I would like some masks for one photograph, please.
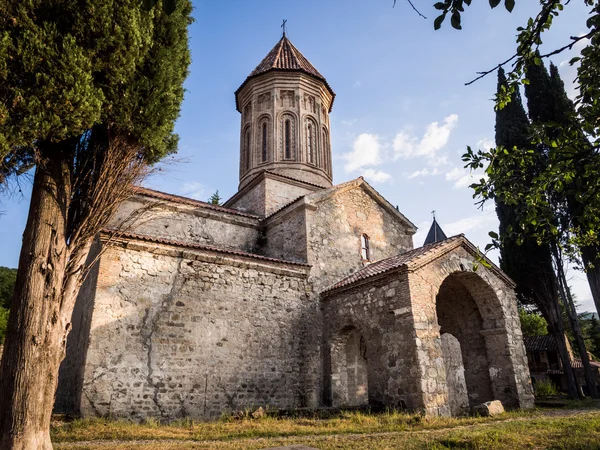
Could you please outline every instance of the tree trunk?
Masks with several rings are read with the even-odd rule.
[[[567,284],[561,257],[555,248],[555,261],[557,269],[559,285],[565,304],[565,309],[573,332],[575,337],[584,370],[584,374],[589,393],[592,398],[598,398],[598,391],[596,387],[594,373],[591,367],[589,358],[577,316],[577,314],[570,290]]]
[[[600,314],[600,260],[598,260],[598,249],[594,247],[584,247],[582,250],[582,259],[590,288],[596,309],[596,312]]]
[[[7,450],[52,450],[49,429],[57,382],[59,366],[64,357],[66,338],[69,331],[72,309],[63,308],[63,292],[67,267],[70,257],[66,240],[67,214],[71,190],[68,160],[57,145],[46,147],[36,171],[28,219],[24,234],[13,301],[9,319],[5,348],[0,367],[0,448]]]
[[[553,282],[547,286],[542,282],[542,286],[552,288],[549,290],[541,288],[539,294],[542,293],[546,302],[538,302],[541,311],[549,325],[550,331],[554,337],[557,345],[557,349],[563,366],[563,371],[567,379],[567,390],[569,397],[574,398],[582,397],[582,392],[577,383],[573,371],[571,363],[571,356],[568,350],[563,323],[557,297],[556,284]],[[556,276],[552,273],[552,277]]]

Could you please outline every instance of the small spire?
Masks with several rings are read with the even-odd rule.
[[[432,243],[441,241],[447,239],[446,235],[437,222],[435,215],[435,211],[432,211],[432,224],[427,236],[423,245],[427,245]]]
[[[284,19],[282,24],[281,27],[283,31],[282,33],[282,37],[286,37],[286,24],[287,20],[285,19]]]

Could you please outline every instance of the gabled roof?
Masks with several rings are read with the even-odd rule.
[[[360,270],[345,278],[323,291],[325,293],[355,284],[363,280],[395,270],[404,271],[411,271],[419,268],[433,260],[438,258],[444,255],[458,247],[462,246],[470,253],[474,255],[478,254],[478,250],[465,238],[464,234],[460,234],[441,241],[426,245],[392,257],[372,263]],[[483,255],[479,254],[479,256],[490,265],[490,270],[510,285],[514,287],[514,283],[510,278],[488,259]]]
[[[328,198],[337,193],[360,187],[384,209],[394,217],[403,222],[408,226],[410,235],[416,233],[417,227],[411,221],[398,210],[367,182],[361,176],[353,180],[339,184],[329,188],[321,190],[308,194],[304,198],[310,203],[317,203]]]
[[[215,246],[163,238],[142,234],[108,228],[106,228],[100,231],[102,234],[110,236],[113,241],[122,240],[135,240],[158,244],[180,248],[185,248],[195,250],[203,250],[243,257],[276,263],[287,264],[302,267],[310,267],[310,265],[305,263],[295,261],[273,258],[229,248]]]
[[[212,210],[249,218],[254,219],[260,219],[260,216],[242,212],[238,210],[222,206],[209,203],[194,199],[172,194],[162,192],[140,186],[135,188],[135,194],[146,197],[187,205],[200,207]]]
[[[335,98],[335,93],[329,85],[326,79],[291,42],[285,34],[267,55],[250,74],[242,84],[235,92],[237,103],[237,94],[241,91],[248,81],[260,75],[273,71],[295,71],[304,73],[313,77],[323,82],[333,97]]]
[[[439,225],[434,216],[433,222],[427,236],[423,245],[427,245],[447,239],[447,237]]]

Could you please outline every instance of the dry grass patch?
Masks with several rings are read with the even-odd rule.
[[[311,417],[289,418],[264,417],[259,419],[236,419],[226,418],[213,422],[198,422],[186,420],[165,424],[152,420],[140,424],[119,420],[97,419],[55,424],[52,429],[52,437],[56,449],[133,449],[138,450],[183,449],[249,450],[285,445],[302,444],[324,450],[335,449],[379,450],[388,449],[522,449],[600,449],[600,411],[598,402],[569,403],[566,408],[549,410],[514,411],[494,418],[473,417],[457,418],[424,417],[419,415],[394,412],[375,414],[359,412],[345,412],[330,418]]]

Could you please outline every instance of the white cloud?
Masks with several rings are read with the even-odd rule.
[[[491,148],[495,148],[496,146],[495,141],[490,139],[484,138],[477,142],[477,148],[486,151],[490,149]]]
[[[352,151],[343,155],[343,157],[346,161],[344,168],[347,173],[359,170],[369,166],[375,166],[382,163],[382,149],[377,135],[364,133],[355,138]]]
[[[346,126],[350,126],[356,123],[357,121],[357,119],[355,117],[354,119],[348,120],[342,120],[341,123]]]
[[[180,191],[182,196],[199,200],[203,201],[207,201],[207,191],[206,186],[198,182],[187,182],[181,187]]]
[[[452,114],[444,118],[443,125],[438,122],[433,122],[428,125],[424,134],[421,139],[413,136],[405,130],[398,133],[393,142],[393,147],[395,154],[395,159],[401,158],[405,159],[419,157],[425,157],[429,159],[435,158],[437,152],[443,148],[448,142],[451,132],[455,127],[458,121],[458,114]]]
[[[454,182],[453,187],[454,189],[458,189],[468,187],[472,184],[479,181],[482,178],[486,178],[487,176],[484,172],[480,171],[470,171],[470,170],[458,167],[454,167],[453,169],[446,173],[446,180]]]
[[[391,180],[392,176],[388,173],[384,172],[380,170],[370,169],[366,169],[364,172],[364,177],[371,181],[378,183],[383,183]]]
[[[420,177],[429,176],[434,176],[440,174],[440,171],[436,168],[432,169],[424,168],[425,169],[418,170],[408,175],[407,179],[412,179]]]
[[[494,210],[487,210],[476,214],[447,224],[443,224],[442,228],[448,236],[452,236],[474,230],[488,228],[496,224],[496,216]]]

